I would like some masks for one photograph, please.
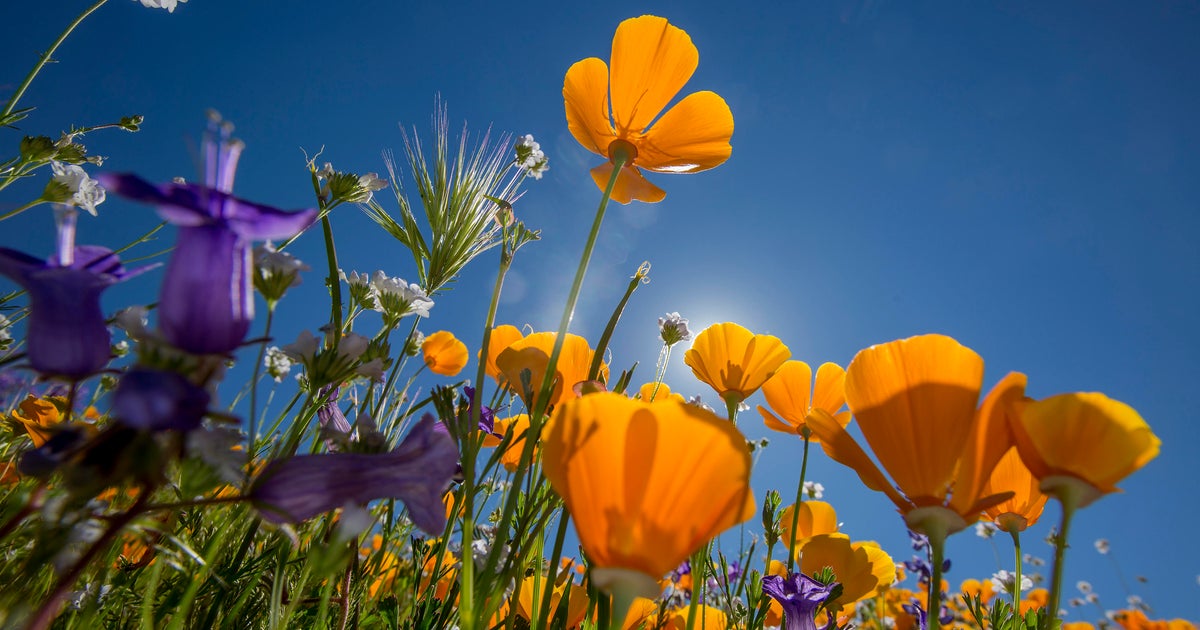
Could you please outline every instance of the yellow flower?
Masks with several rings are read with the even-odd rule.
[[[727,322],[710,326],[698,334],[689,350],[685,353],[684,360],[698,379],[714,388],[722,399],[728,401],[732,395],[735,402],[740,402],[758,390],[790,357],[790,351],[777,337],[766,335],[756,335],[740,325]]]
[[[659,605],[651,599],[643,597],[636,597],[633,602],[622,625],[622,630],[642,630],[655,628],[655,620],[657,616]]]
[[[424,361],[431,371],[437,374],[445,376],[456,376],[465,366],[470,358],[466,345],[460,341],[449,331],[438,331],[426,337],[422,345]]]
[[[992,580],[980,580],[971,578],[963,581],[960,587],[960,594],[969,597],[979,596],[982,603],[988,605],[995,595],[993,584]],[[953,597],[950,602],[946,602],[951,605],[961,603],[961,598],[957,597]]]
[[[563,90],[568,128],[582,147],[610,160],[590,171],[598,187],[603,191],[611,177],[615,156],[620,152],[627,156],[610,198],[623,204],[635,199],[650,203],[661,201],[666,193],[645,179],[638,168],[667,173],[691,173],[710,169],[726,161],[732,152],[729,142],[733,132],[733,117],[725,101],[715,93],[704,91],[690,94],[659,117],[660,113],[682,88],[698,66],[699,53],[686,32],[669,24],[665,18],[647,15],[622,21],[613,37],[611,71],[602,59],[592,57],[575,63],[565,75]]]
[[[497,356],[496,363],[503,376],[524,402],[527,409],[535,409],[536,391],[540,386],[549,362],[556,336],[554,332],[542,332],[529,335],[512,343]],[[550,397],[550,406],[557,406],[565,400],[576,397],[573,390],[574,385],[586,380],[594,352],[584,337],[568,333],[556,366],[555,382]],[[528,369],[530,391],[526,391],[520,374]],[[606,380],[608,375],[607,366],[602,366],[601,377]]]
[[[650,382],[642,385],[638,391],[638,395],[641,400],[648,402],[661,401],[669,399],[676,400],[680,402],[686,402],[686,399],[680,394],[672,392],[671,388],[665,383],[658,383]]]
[[[836,533],[838,529],[836,514],[833,507],[829,503],[822,501],[804,501],[800,504],[796,535],[796,546],[799,547],[810,538],[816,535]],[[793,512],[796,506],[792,505],[783,509],[780,514],[781,536],[780,540],[787,545],[791,544]]]
[[[851,542],[847,535],[834,533],[813,536],[800,548],[799,569],[804,574],[813,575],[825,567],[833,568],[837,580],[843,587],[843,593],[829,605],[834,610],[857,601],[880,594],[890,587],[895,580],[895,561],[873,541]]]
[[[855,440],[834,419],[814,413],[807,422],[830,457],[854,469],[869,488],[885,493],[896,504],[910,528],[927,534],[930,527],[950,533],[964,529],[983,510],[1010,495],[983,496],[983,487],[999,459],[1012,444],[1000,403],[1023,391],[1024,381],[1011,375],[995,387],[978,411],[975,406],[982,386],[983,361],[977,354],[946,335],[925,335],[869,347],[856,355],[847,370],[845,391],[848,403],[869,446],[896,483],[894,487]]]
[[[1129,406],[1099,393],[1070,393],[1028,403],[1017,421],[1011,424],[1021,458],[1039,480],[1041,490],[1050,493],[1064,484],[1085,483],[1084,492],[1078,507],[1084,507],[1103,494],[1120,491],[1115,484],[1156,457],[1159,451],[1160,441],[1140,415]]]
[[[620,585],[634,593],[654,598],[659,592],[658,579],[718,533],[753,516],[755,511],[749,480],[751,459],[742,434],[730,423],[701,408],[671,400],[647,403],[604,391],[572,400],[558,407],[543,432],[541,449],[545,476],[565,502],[592,568],[592,583],[607,592]]]
[[[846,371],[834,363],[824,363],[817,370],[815,388],[811,369],[806,362],[792,360],[786,362],[761,386],[770,410],[761,406],[757,407],[767,427],[773,430],[802,436],[807,429],[806,418],[813,413],[825,413],[832,417],[844,428],[851,420],[851,411],[840,411],[845,404],[844,384]]]
[[[1021,532],[1038,521],[1048,498],[1039,488],[1039,481],[1031,472],[1022,460],[1016,447],[1013,447],[1000,459],[984,489],[985,495],[1008,491],[1014,492],[1013,497],[999,504],[986,508],[985,513],[1000,529],[1010,532]]]
[[[586,587],[575,584],[568,579],[561,584],[554,586],[550,606],[549,619],[553,619],[556,615],[561,601],[570,588],[565,628],[573,628],[584,620],[590,606],[590,600],[588,596]],[[539,589],[535,594],[533,577],[525,577],[521,582],[517,599],[517,615],[526,620],[532,620],[539,610],[547,580],[544,575],[539,582]]]
[[[513,343],[523,338],[523,333],[517,327],[505,324],[493,328],[491,332],[485,366],[486,374],[496,380],[499,385],[503,387],[507,382],[496,363],[498,355]]]
[[[494,434],[485,434],[483,442],[483,447],[495,447],[500,445],[504,436],[511,430],[513,438],[508,446],[500,456],[500,463],[510,472],[514,472],[518,467],[530,421],[528,414],[519,414],[509,418],[501,419],[496,419],[493,426]],[[533,458],[536,459],[538,451],[535,443],[533,454]]]
[[[724,630],[729,627],[727,614],[719,608],[702,604],[698,606],[696,619],[694,627],[709,630]],[[689,608],[685,606],[668,612],[663,630],[684,630],[688,628]]]
[[[63,417],[59,406],[66,406],[66,399],[59,397],[36,398],[30,394],[24,401],[19,404],[19,408],[10,413],[9,422],[14,428],[27,434],[33,442],[35,448],[41,448],[53,434],[56,426],[62,422]]]

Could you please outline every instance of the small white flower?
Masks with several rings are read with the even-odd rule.
[[[105,189],[95,180],[89,177],[81,166],[54,161],[51,164],[53,175],[52,179],[67,188],[72,194],[71,199],[63,201],[69,205],[81,207],[93,216],[97,215],[96,206],[104,202],[106,197]]]
[[[976,535],[982,538],[992,538],[998,530],[998,528],[994,523],[990,522],[980,521],[975,524],[975,529]]]
[[[285,355],[298,362],[304,362],[311,361],[315,356],[319,347],[319,342],[311,332],[304,330],[298,336],[296,341],[283,347],[282,351]]]
[[[681,317],[678,312],[671,312],[662,317],[658,318],[658,324],[660,331],[660,335],[664,343],[668,346],[670,346],[681,341],[691,340],[692,332],[688,329],[688,320]]]
[[[173,13],[178,3],[185,3],[189,0],[140,0],[143,6],[149,8],[159,8],[166,9],[169,13]]]
[[[8,318],[1,314],[0,315],[0,350],[6,349],[13,339],[10,329],[12,324]]]
[[[335,532],[336,541],[345,542],[357,538],[374,526],[376,518],[363,506],[353,502],[347,502],[342,508]]]
[[[812,481],[805,481],[803,493],[810,499],[823,499],[825,487],[820,483]]]
[[[1005,570],[1001,570],[992,576],[991,581],[995,590],[999,592],[1004,592],[1011,591],[1016,575]],[[1027,576],[1023,575],[1021,579],[1021,592],[1032,589],[1033,583],[1031,579]]]
[[[710,406],[703,402],[700,395],[696,395],[686,400],[688,401],[686,403],[697,406],[711,412],[714,412],[714,408]]]
[[[1094,592],[1090,592],[1085,597],[1086,601],[1093,604],[1098,603],[1099,599],[1099,595]]]
[[[1080,593],[1087,594],[1092,592],[1092,586],[1089,582],[1081,580],[1082,581],[1078,581],[1076,586]]]
[[[1110,549],[1110,544],[1108,540],[1103,538],[1099,538],[1094,542],[1094,546],[1097,552],[1103,555],[1109,553]]]
[[[244,437],[238,429],[221,426],[209,426],[201,430],[189,432],[186,447],[189,455],[200,459],[210,466],[223,481],[233,484],[239,484],[244,481],[244,468],[248,461],[247,452],[239,448]]]
[[[272,377],[276,383],[282,382],[283,378],[287,376],[295,362],[282,350],[277,346],[271,346],[267,348],[264,359],[264,365],[268,372]]]
[[[129,338],[134,339],[140,339],[145,337],[148,331],[148,310],[145,306],[135,305],[123,309],[117,312],[114,318],[116,326],[124,331]]]
[[[390,278],[381,271],[377,271],[370,281],[376,300],[375,310],[397,320],[409,314],[415,314],[421,317],[429,318],[429,310],[434,306],[434,302],[429,298],[421,287],[414,283],[410,284],[401,278]]]
[[[309,266],[290,254],[276,250],[270,241],[254,247],[254,262],[264,276],[271,277],[275,276],[292,278],[288,287],[294,287],[301,284],[300,271],[307,271],[311,269]]]
[[[377,173],[372,172],[359,176],[359,186],[365,190],[372,192],[382,190],[388,186],[388,181],[378,177]]]
[[[528,175],[539,180],[548,169],[548,159],[540,148],[540,144],[535,141],[532,135],[525,134],[518,142],[515,148],[516,154],[516,162],[518,167],[525,170]]]

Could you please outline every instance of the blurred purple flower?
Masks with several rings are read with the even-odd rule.
[[[441,535],[447,521],[442,496],[455,470],[459,456],[457,449],[448,435],[435,430],[433,416],[426,414],[413,428],[396,450],[379,454],[337,453],[302,455],[271,462],[254,483],[249,495],[258,506],[263,518],[274,523],[298,523],[321,513],[352,503],[364,504],[378,498],[396,498],[404,501],[414,524],[429,535]]]
[[[830,595],[835,584],[825,585],[802,573],[796,572],[785,578],[774,574],[762,578],[762,591],[777,601],[783,607],[783,630],[816,630],[815,615],[818,608]]]
[[[205,136],[205,185],[174,183],[156,186],[132,174],[102,174],[96,178],[110,191],[134,200],[155,205],[160,217],[180,227],[177,242],[166,271],[158,308],[159,325],[165,338],[173,345],[194,354],[226,354],[237,348],[246,336],[254,313],[251,240],[288,238],[308,227],[316,218],[316,209],[288,212],[242,200],[231,195],[238,158],[243,147],[242,143],[223,136],[219,144],[211,132]]]
[[[480,431],[489,434],[495,434],[494,427],[495,413],[490,407],[480,404],[480,418],[478,426]],[[463,386],[464,396],[468,404],[468,414],[474,414],[473,404],[475,392],[474,388],[470,386]]]
[[[45,376],[59,376],[78,380],[103,368],[111,358],[110,337],[100,303],[100,296],[103,290],[148,268],[127,273],[112,250],[97,246],[72,247],[45,261],[11,249],[0,248],[0,272],[24,288],[30,295],[30,311],[27,335],[28,357],[33,368]],[[59,263],[64,257],[69,261],[65,264]]]
[[[137,429],[153,431],[171,430],[188,431],[198,428],[207,410],[210,400],[208,392],[190,382],[180,373],[142,368],[133,368],[124,374],[113,392],[111,413],[123,424]]]

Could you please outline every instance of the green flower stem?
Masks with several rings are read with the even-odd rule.
[[[588,380],[595,380],[599,378],[600,369],[603,362],[604,351],[607,347],[616,326],[619,321],[623,311],[637,287],[644,282],[648,271],[649,263],[643,263],[632,277],[625,293],[613,313],[595,348],[593,359],[588,372]]]
[[[1062,505],[1062,517],[1058,535],[1055,540],[1055,553],[1053,575],[1046,619],[1046,629],[1054,628],[1059,615],[1063,570],[1070,523],[1081,498],[1076,492],[1072,492],[1073,487],[1068,486],[1060,488],[1060,492],[1056,495]]]
[[[489,353],[492,330],[505,277],[511,263],[511,256],[506,256],[502,245],[501,259],[485,322],[480,357],[477,368],[474,392],[471,403],[471,416],[468,428],[477,427],[481,418],[482,406],[482,383],[486,373],[486,364]],[[475,467],[478,450],[475,440],[463,440],[473,448],[466,448],[461,459],[464,479],[462,485],[463,507],[462,544],[464,549],[468,550],[472,549],[474,522]],[[464,630],[474,630],[476,621],[474,610],[474,562],[464,562],[460,574],[461,583],[460,622]]]
[[[72,22],[65,29],[47,51],[41,54],[39,60],[13,94],[0,113],[0,123],[6,123],[9,116],[14,110],[18,102],[25,92],[44,66],[48,63],[58,48],[81,22],[105,4],[108,0],[98,0],[95,4],[85,10]]]
[[[1023,561],[1021,549],[1019,531],[1015,529],[1009,531],[1013,541],[1015,552],[1015,568],[1014,583],[1012,591],[1014,610],[1019,610],[1019,605],[1021,598],[1022,565]]]
[[[550,614],[550,605],[560,563],[561,555],[567,530],[568,516],[564,510],[559,519],[559,524],[556,534],[552,553],[549,564],[547,579],[548,586],[543,595],[536,618],[540,620],[547,619]],[[535,623],[532,627],[536,630],[539,626]],[[569,595],[569,586],[565,595]]]
[[[796,500],[793,509],[790,540],[788,546],[788,561],[787,566],[789,574],[795,572],[796,543],[800,506],[804,499],[804,487],[806,475],[806,471],[810,442],[810,430],[806,427],[802,429],[803,445],[803,452],[801,470],[798,483]]]
[[[329,285],[331,296],[331,331],[325,336],[325,344],[327,348],[336,349],[340,340],[342,331],[342,299],[340,279],[338,273],[339,269],[331,224],[326,212],[321,218],[322,229],[324,236],[329,272]]]
[[[944,545],[947,534],[944,527],[937,531],[927,531],[932,557],[932,574],[929,587],[927,615],[927,630],[938,630],[940,623],[941,595],[942,567],[944,560]]]
[[[607,626],[608,630],[620,630],[623,626],[629,610],[637,595],[630,585],[622,581],[614,585],[612,592],[612,602],[610,613],[609,622]]]
[[[536,413],[531,414],[531,433],[535,427],[540,430],[540,419],[548,402],[549,393],[551,392],[557,364],[574,311],[606,211],[613,190],[621,170],[630,159],[628,152],[622,148],[618,148],[613,157],[613,171],[603,194],[583,250],[582,256],[574,278],[557,332],[554,345],[540,386]],[[530,447],[535,440],[530,439],[525,443]]]
[[[0,215],[0,222],[18,215],[29,209],[45,202],[45,200],[38,198],[3,215]]]
[[[263,339],[259,346],[259,350],[251,382],[250,399],[250,414],[248,426],[248,444],[247,453],[252,454],[256,452],[258,399],[257,394],[259,381],[272,326],[275,309],[272,303],[268,308]],[[246,472],[246,484],[248,488],[253,472],[253,466],[248,466]]]
[[[706,587],[707,577],[706,572],[710,543],[707,542],[691,556],[692,591],[689,606],[686,630],[694,630],[699,606],[699,601],[704,598]]]

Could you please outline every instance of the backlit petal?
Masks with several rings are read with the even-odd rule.
[[[684,362],[690,367],[697,378],[714,388],[722,398],[732,393],[742,400],[754,393],[790,358],[790,351],[778,338],[768,335],[756,335],[738,324],[727,322],[712,325],[697,335],[691,348],[685,353]]]
[[[992,471],[1001,458],[1014,444],[1009,425],[1023,403],[1027,377],[1023,373],[1011,372],[998,382],[983,400],[978,411],[975,425],[968,439],[956,477],[950,507],[965,517],[972,516],[970,509],[984,493],[984,489],[992,475]],[[1003,492],[1009,489],[996,488],[993,492]]]
[[[698,67],[699,53],[687,33],[660,17],[647,15],[623,21],[618,27],[613,39],[611,88],[614,122],[620,136],[644,131],[682,88]]]
[[[789,360],[777,369],[774,375],[762,385],[762,392],[770,408],[793,427],[792,431],[803,425],[811,404],[812,384],[812,371],[808,364],[802,361]]]
[[[647,180],[637,167],[629,166],[622,168],[612,192],[611,199],[619,203],[626,204],[635,199],[647,203],[656,203],[665,198],[665,192]],[[606,162],[590,170],[593,179],[601,191],[605,190],[612,173],[614,166],[611,162]]]
[[[489,341],[489,349],[487,354],[485,372],[499,383],[508,382],[503,377],[496,363],[497,356],[512,344],[524,336],[520,329],[514,326],[505,324],[492,329]]]
[[[983,359],[977,354],[948,336],[930,334],[873,346],[858,353],[847,369],[846,397],[866,440],[881,463],[905,494],[918,505],[942,504],[972,427],[983,374]]]
[[[903,513],[913,508],[912,504],[900,495],[870,458],[854,439],[834,417],[817,410],[808,418],[808,425],[820,442],[825,453],[834,460],[855,470],[863,482],[868,488],[885,493]]]
[[[822,409],[829,413],[834,415],[845,406],[845,370],[836,364],[828,362],[820,365],[817,371],[811,406]]]
[[[654,172],[691,173],[710,169],[723,163],[730,157],[732,149],[730,142],[734,129],[734,119],[726,102],[714,92],[704,91],[691,94],[670,109],[637,141],[638,153],[635,164]]]
[[[572,65],[565,76],[563,90],[568,128],[577,141],[588,150],[607,158],[609,143],[615,138],[609,116],[608,83],[609,78],[607,65],[601,60],[595,57],[582,60]]]

